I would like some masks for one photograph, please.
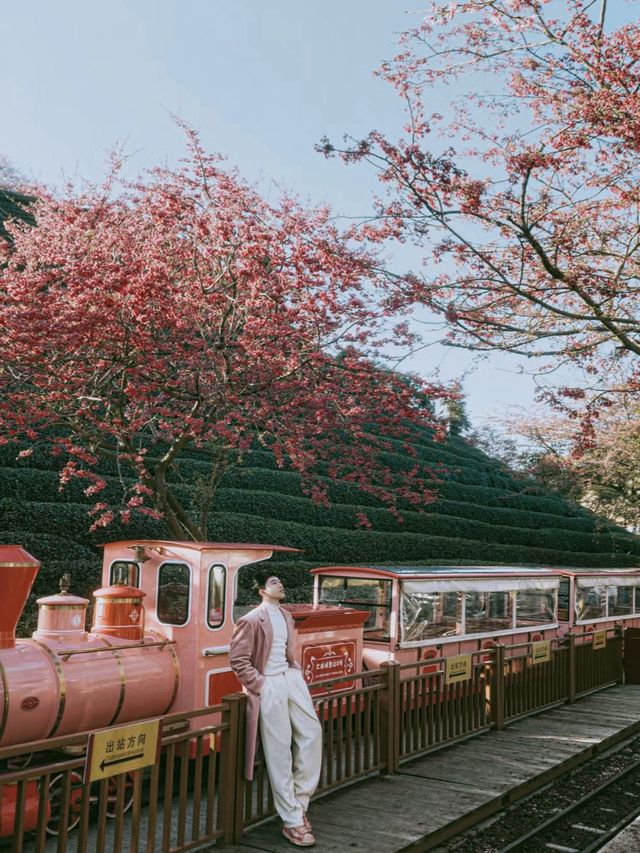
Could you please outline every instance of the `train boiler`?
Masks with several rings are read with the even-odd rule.
[[[16,745],[164,713],[171,707],[177,690],[178,676],[175,653],[161,635],[145,628],[140,590],[127,589],[127,601],[132,621],[125,637],[104,626],[89,633],[84,629],[88,599],[72,596],[64,586],[60,593],[38,599],[38,625],[31,638],[15,638],[15,628],[40,564],[19,546],[1,546],[0,551],[0,572],[5,593],[1,614],[0,667],[0,746]],[[102,599],[98,594],[96,611],[100,610]]]

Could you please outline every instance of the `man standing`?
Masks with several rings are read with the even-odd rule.
[[[252,780],[258,727],[276,808],[284,824],[282,834],[293,844],[304,848],[316,843],[306,814],[310,798],[317,786],[321,769],[322,730],[300,668],[294,661],[293,620],[289,613],[279,606],[285,595],[283,583],[266,569],[257,569],[252,586],[263,602],[239,620],[235,627],[230,647],[230,665],[242,684],[247,697],[247,725],[245,777]]]

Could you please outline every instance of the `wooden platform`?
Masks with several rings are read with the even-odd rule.
[[[500,732],[491,731],[404,765],[397,775],[374,777],[314,801],[309,813],[317,840],[315,853],[345,853],[350,850],[377,853],[413,853],[433,849],[451,833],[447,828],[453,820],[466,817],[471,824],[498,811],[501,807],[535,789],[561,771],[568,770],[635,732],[640,732],[640,685],[618,685],[581,699],[573,706],[565,705],[513,723]],[[275,818],[247,832],[241,843],[224,848],[229,853],[251,853],[255,851],[291,852],[294,848],[280,835],[281,823]]]

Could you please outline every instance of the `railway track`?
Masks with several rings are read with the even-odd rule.
[[[532,796],[513,805],[486,824],[436,849],[443,853],[544,853],[593,853],[602,847],[640,814],[640,740],[637,736],[558,779]]]
[[[640,760],[612,779],[605,782],[578,801],[499,849],[499,853],[541,853],[545,851],[561,851],[565,853],[593,853],[614,837],[640,813]]]

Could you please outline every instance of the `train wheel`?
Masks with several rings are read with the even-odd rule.
[[[64,795],[65,778],[66,774],[60,773],[51,780],[49,786],[49,797],[50,815],[46,825],[46,832],[51,835],[57,836],[61,830],[63,817],[62,812],[62,807]],[[68,811],[66,818],[68,831],[72,829],[80,822],[82,796],[83,792],[83,779],[76,771],[70,772],[71,782]]]
[[[33,757],[33,753],[26,753],[7,760],[6,765],[8,769],[13,770],[18,770],[25,769],[30,763]]]
[[[106,816],[112,819],[117,816],[117,784],[119,776],[108,778]],[[134,777],[130,772],[124,775],[124,789],[123,812],[124,814],[133,806],[134,792]]]

